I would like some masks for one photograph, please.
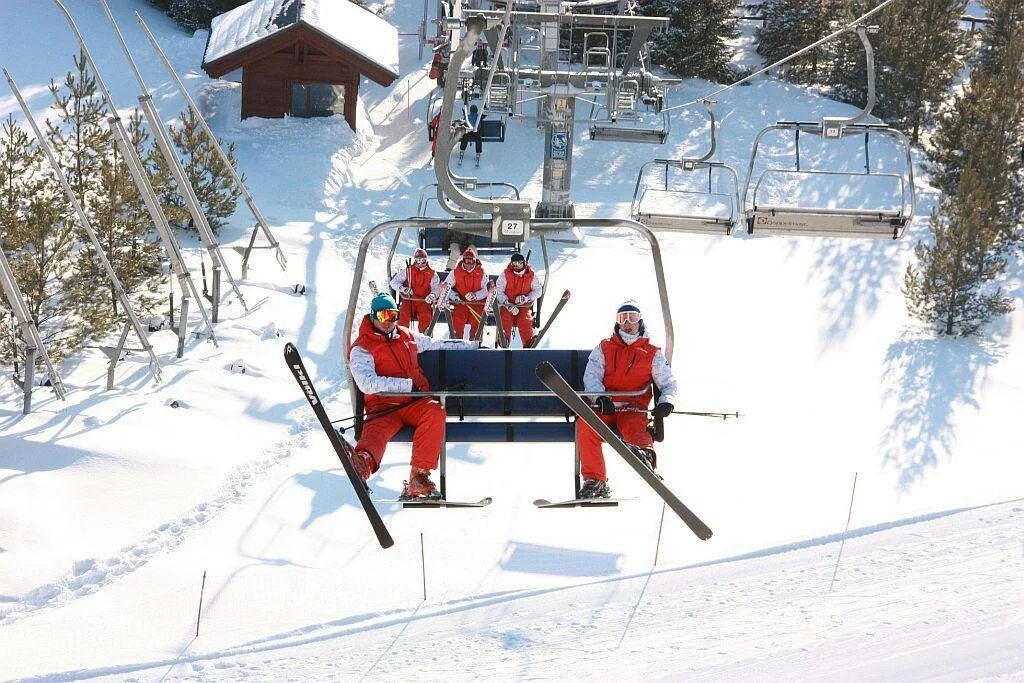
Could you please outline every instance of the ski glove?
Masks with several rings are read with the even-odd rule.
[[[615,406],[611,399],[607,396],[599,396],[595,402],[595,407],[596,411],[604,415],[609,416],[615,414]]]
[[[433,304],[436,300],[436,298],[435,294],[431,293],[424,298],[425,302],[429,304]]]
[[[512,314],[510,315],[517,316],[519,312],[519,308],[516,306],[508,306],[507,309]]]
[[[413,295],[413,289],[410,287],[402,287],[400,290],[401,294],[405,297],[412,297]]]
[[[658,418],[665,418],[669,416],[674,409],[673,404],[666,402],[659,402],[656,406],[653,412],[654,416]]]
[[[474,301],[476,298],[476,294],[473,292],[468,292],[465,296],[464,298],[468,301]]]
[[[520,295],[515,298],[515,303],[521,305],[526,304],[529,298],[525,295]]]

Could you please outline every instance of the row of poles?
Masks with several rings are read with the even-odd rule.
[[[106,0],[100,2],[134,75],[139,89],[139,107],[153,134],[158,150],[167,164],[212,263],[211,311],[207,311],[171,226],[163,212],[142,160],[132,143],[105,82],[72,16],[60,0],[53,0],[63,14],[74,34],[107,108],[106,123],[152,220],[181,293],[178,334],[177,357],[183,357],[190,299],[194,298],[202,317],[203,328],[196,335],[206,333],[215,347],[218,343],[212,326],[218,319],[221,274],[226,278],[244,310],[249,310],[236,280],[232,274],[169,136],[149,91]],[[103,249],[93,225],[60,166],[50,143],[42,133],[11,74],[3,68],[4,75],[51,168],[73,209],[79,226],[90,240],[94,256],[113,286],[116,296],[128,319],[117,348],[111,358],[111,371],[121,355],[130,329],[134,331],[142,350],[148,354],[150,371],[155,382],[161,381],[160,364],[147,337],[147,333]],[[243,198],[256,222],[249,248],[245,250],[242,265],[243,276],[247,269],[249,256],[253,248],[273,249],[282,271],[287,267],[286,257],[246,186],[144,20],[136,11],[135,17],[178,91],[197,120],[226,168],[236,189]],[[0,247],[0,280],[4,294],[10,303],[27,350],[24,384],[24,414],[30,411],[34,364],[37,354],[41,355],[55,392],[63,400],[66,395],[65,388],[53,367],[8,261]],[[257,230],[261,230],[269,243],[266,247],[253,247]],[[108,372],[108,388],[112,388],[112,372]]]

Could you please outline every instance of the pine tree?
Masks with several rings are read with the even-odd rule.
[[[976,60],[977,68],[988,74],[996,74],[1005,64],[1004,54],[1010,42],[1024,33],[1024,0],[982,0],[989,22],[983,26],[981,34],[981,45]]]
[[[773,63],[817,41],[833,30],[839,7],[834,0],[768,0],[761,5],[761,13],[765,18],[765,24],[757,30],[757,53],[764,58],[766,64]],[[802,56],[782,67],[781,76],[794,83],[809,84],[818,82],[823,78],[825,53],[820,48]]]
[[[738,37],[739,33],[733,13],[737,4],[732,0],[649,0],[641,6],[643,14],[650,16],[664,16],[670,19],[668,29],[654,37],[651,54],[653,61],[679,77],[688,78],[701,78],[714,81],[726,81],[732,78],[733,73],[729,65],[732,57],[732,51],[727,42]]]
[[[69,211],[62,189],[48,176],[40,174],[29,182],[29,198],[22,208],[19,222],[5,246],[15,274],[26,300],[30,315],[35,322],[52,361],[56,363],[66,358],[78,349],[86,336],[86,330],[78,321],[78,302],[70,293],[77,275],[72,265],[76,245],[75,230],[68,219]]]
[[[171,126],[170,133],[173,143],[180,153],[186,175],[200,203],[201,208],[215,233],[235,211],[240,193],[234,185],[228,170],[203,130],[198,120],[189,109],[181,113],[180,123]],[[195,230],[194,222],[187,211],[184,200],[176,193],[164,193],[165,209],[169,220],[174,220],[175,224]],[[159,158],[156,162],[157,176],[167,173],[165,161]],[[230,161],[235,164],[234,145],[226,145],[225,150]]]
[[[992,224],[992,199],[975,167],[969,164],[964,170],[956,197],[943,197],[939,211],[933,211],[931,218],[933,243],[918,242],[915,246],[916,263],[908,265],[904,278],[904,292],[911,315],[933,326],[941,335],[975,335],[988,321],[1012,311],[1012,302],[995,282],[1004,271],[1007,263],[1002,251],[987,239],[997,229]]]
[[[191,34],[202,26],[199,16],[199,0],[171,0],[168,12],[168,15],[180,26],[187,32]]]
[[[34,142],[24,130],[16,124],[11,113],[0,126],[0,243],[9,235],[12,239],[14,232],[20,224],[21,212],[31,193],[30,181],[38,174],[41,161],[41,153]]]
[[[1002,57],[1004,66],[989,73],[977,69],[962,93],[956,97],[940,118],[930,141],[928,170],[931,174],[933,184],[948,196],[958,193],[963,170],[972,163],[984,179],[999,211],[1002,228],[997,238],[1005,242],[1016,242],[1021,238],[1018,226],[1024,212],[1024,178],[1021,171],[1019,144],[1021,128],[1024,124],[1024,73],[1019,65],[1024,64],[1024,33],[1015,36],[1007,45]]]
[[[966,0],[906,0],[889,6],[879,16],[880,33],[869,36],[874,48],[876,71],[876,103],[873,113],[887,122],[908,132],[915,143],[925,128],[931,124],[955,77],[962,67],[966,48],[966,41],[957,23],[965,8]],[[846,39],[839,41],[831,48],[832,74],[829,80],[840,98],[860,106],[865,104],[867,85],[865,59],[860,41],[852,32]],[[867,4],[858,0],[849,6],[851,15],[857,16],[867,9]]]
[[[161,270],[161,246],[155,235],[152,222],[123,158],[116,146],[110,145],[100,155],[95,195],[95,209],[92,222],[103,251],[137,310],[149,312],[158,304],[157,289],[164,280]],[[114,287],[96,260],[93,245],[88,245],[78,256],[78,268],[82,276],[76,283],[76,295],[83,301],[82,316],[90,330],[100,333],[114,325],[121,312]],[[127,129],[132,142],[141,157],[152,150],[139,112],[135,111],[129,120]]]
[[[10,113],[0,126],[0,247],[13,259],[14,245],[20,242],[22,230],[22,216],[34,189],[32,182],[38,175],[41,158],[39,150],[25,131],[16,124]],[[20,334],[12,311],[6,297],[0,291],[0,361],[6,364],[14,363],[20,357],[19,346]]]
[[[89,207],[98,167],[100,151],[109,145],[112,137],[106,122],[105,105],[98,92],[95,79],[91,74],[84,54],[79,54],[74,60],[75,70],[68,73],[62,87],[51,81],[49,88],[54,100],[53,107],[58,116],[58,123],[46,120],[46,133],[79,203],[84,207]]]

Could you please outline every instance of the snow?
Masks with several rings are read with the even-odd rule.
[[[0,384],[0,671],[4,679],[214,680],[259,679],[663,679],[1018,680],[1024,673],[1023,436],[1017,427],[1024,398],[1024,271],[1014,263],[1006,287],[1019,306],[978,339],[936,339],[907,319],[899,282],[938,196],[919,173],[917,215],[901,242],[660,234],[676,328],[673,366],[681,386],[680,409],[740,411],[739,421],[671,417],[658,459],[667,484],[716,531],[711,542],[697,541],[662,505],[625,465],[608,455],[611,484],[625,503],[606,510],[536,510],[529,501],[571,493],[572,445],[452,444],[447,481],[452,498],[496,498],[482,510],[410,511],[381,506],[397,545],[380,550],[334,455],[280,357],[285,341],[297,343],[332,419],[351,415],[340,340],[358,241],[373,224],[415,214],[420,187],[434,181],[424,123],[430,86],[413,37],[401,37],[403,72],[392,88],[363,87],[357,133],[341,118],[238,121],[239,87],[202,74],[203,35],[188,37],[142,0],[112,0],[112,9],[167,121],[184,107],[131,16],[140,11],[219,134],[233,144],[253,194],[290,259],[283,274],[267,251],[255,253],[244,289],[250,313],[229,300],[218,326],[219,347],[191,337],[180,361],[169,330],[150,337],[165,367],[165,383],[153,385],[139,353],[119,366],[116,390],[104,392],[106,359],[94,349],[60,369],[71,392],[66,404],[39,390],[32,415],[22,416],[16,387]],[[647,246],[605,230],[585,235],[581,244],[551,244],[550,294],[570,287],[574,294],[550,337],[552,347],[588,347],[607,334],[611,315],[623,298],[638,297],[657,344],[663,340]],[[708,144],[703,114],[686,110],[663,148],[591,141],[577,126],[573,187],[579,216],[627,216],[638,167],[651,157],[699,156]],[[33,0],[0,2],[0,60],[19,82],[36,114],[46,113],[48,80],[61,80],[77,48],[56,9]],[[743,171],[756,133],[777,120],[811,120],[854,110],[771,78],[718,96],[719,157]],[[531,123],[511,120],[504,146],[485,145],[479,178],[513,182],[534,202],[540,197],[542,140]],[[91,0],[67,1],[119,105],[134,103],[135,85],[102,13]],[[784,187],[811,198],[864,204],[889,200],[886,187],[866,186],[866,195],[803,181]],[[408,474],[408,446],[394,445],[373,482],[376,497],[392,497]],[[862,169],[856,152],[841,146],[805,150],[827,168]],[[229,247],[247,243],[253,222],[242,206],[219,239]],[[422,8],[395,2],[388,20],[414,33]],[[900,172],[898,149],[871,143],[878,171]],[[381,281],[389,236],[373,243],[366,275]],[[713,86],[689,80],[669,95],[672,103],[691,101]],[[197,272],[202,245],[186,239],[183,250]],[[0,117],[18,109],[12,97],[0,95]],[[197,606],[206,574],[199,637],[195,637]],[[842,543],[856,473],[850,533]],[[490,273],[503,263],[484,257]]]
[[[322,33],[330,39],[343,45],[373,63],[397,76],[399,72],[397,29],[376,14],[353,3],[334,0],[254,0],[214,18],[204,60],[208,64],[241,50],[301,22]]]

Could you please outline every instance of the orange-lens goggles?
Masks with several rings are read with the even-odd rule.
[[[395,309],[385,309],[378,311],[374,314],[378,322],[383,323],[388,323],[397,322],[399,315],[399,311]]]
[[[617,323],[622,324],[627,322],[634,323],[638,323],[641,318],[641,313],[634,311],[627,311],[623,312],[617,313]]]

